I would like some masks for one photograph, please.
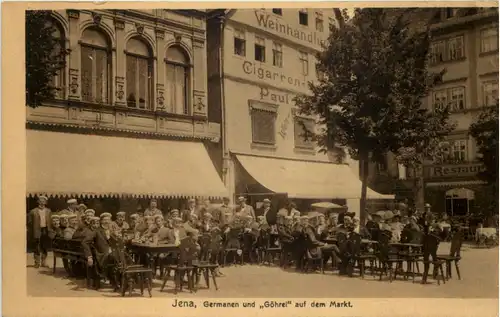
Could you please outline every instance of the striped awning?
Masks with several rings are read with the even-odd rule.
[[[172,198],[199,197],[216,198],[226,196],[228,193],[215,168],[202,142],[140,139],[27,130],[27,194],[31,196],[42,194],[50,196],[95,197],[139,197]]]
[[[353,173],[348,165],[317,162],[310,162],[273,158],[244,155],[237,155],[238,160],[246,171],[257,181],[272,192],[287,193],[290,198],[315,199],[360,199],[362,184],[358,177]],[[378,193],[367,187],[367,199],[394,199],[394,195],[386,195]]]

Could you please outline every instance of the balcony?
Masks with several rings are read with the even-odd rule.
[[[443,178],[449,179],[453,178],[474,177],[478,175],[478,173],[483,172],[485,169],[482,163],[477,161],[458,161],[456,162],[448,162],[441,164],[436,164],[424,166],[424,178],[432,179]]]

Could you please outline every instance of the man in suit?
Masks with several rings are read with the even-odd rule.
[[[123,236],[123,232],[129,230],[129,225],[125,220],[126,213],[122,211],[116,213],[116,220],[111,223],[111,229],[112,231],[116,236],[121,238]]]
[[[63,210],[59,213],[64,214],[65,214],[69,216],[71,214],[77,214],[78,209],[78,205],[77,200],[73,198],[74,199],[71,199],[67,200],[67,208]]]
[[[109,219],[111,215],[107,213],[103,213],[100,218],[96,217],[91,217],[91,230],[87,231],[85,236],[82,241],[82,245],[87,261],[87,265],[90,266],[97,265],[98,271],[110,280],[113,286],[117,286],[115,280],[111,265],[114,261],[110,244],[110,235],[107,233],[108,229]],[[95,250],[95,258],[93,257],[91,246],[93,246]]]
[[[225,197],[224,196],[222,205],[218,208],[221,214],[222,219],[223,219],[222,223],[219,224],[219,226],[223,226],[231,221],[230,217],[231,217],[233,213],[232,209],[229,205],[230,201],[229,197]]]
[[[76,214],[72,214],[68,216],[69,226],[65,229],[63,234],[65,240],[69,240],[73,239],[73,235],[74,235],[77,229],[78,225],[78,218]]]
[[[273,222],[271,218],[272,214],[271,209],[271,201],[267,198],[266,197],[263,201],[262,211],[261,214],[264,218],[264,220],[265,222],[270,224]]]
[[[188,222],[191,218],[192,215],[196,215],[200,219],[199,210],[196,206],[196,200],[191,198],[191,199],[188,200],[187,204],[187,209],[182,212],[182,221],[184,222]]]
[[[46,264],[47,250],[50,244],[49,230],[51,229],[51,213],[50,209],[46,207],[48,200],[47,196],[39,196],[38,201],[38,206],[29,212],[27,221],[29,230],[31,230],[31,235],[35,243],[34,258],[34,268],[44,267],[48,267]]]
[[[57,238],[61,238],[63,235],[63,233],[60,227],[60,216],[55,214],[52,214],[51,217],[52,226],[51,227],[49,230],[49,238],[52,239]]]
[[[246,204],[246,198],[242,196],[241,195],[238,199],[239,206],[236,208],[235,213],[236,216],[244,217],[248,215],[252,217],[252,219],[255,219],[255,212],[252,206]]]
[[[155,199],[151,199],[150,203],[149,208],[146,209],[144,213],[144,216],[150,216],[163,215],[162,211],[161,210],[157,208],[157,200]]]

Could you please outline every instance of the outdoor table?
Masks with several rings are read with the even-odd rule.
[[[484,228],[477,228],[476,231],[475,237],[477,242],[478,241],[480,236],[483,235],[487,238],[490,238],[494,237],[497,233],[496,228],[486,227],[482,227]]]
[[[154,261],[160,254],[165,253],[169,253],[174,252],[178,250],[178,246],[174,244],[157,244],[157,245],[149,243],[142,243],[132,242],[128,244],[127,248],[131,251],[139,255],[139,257],[144,259],[143,264],[150,267],[154,270]]]

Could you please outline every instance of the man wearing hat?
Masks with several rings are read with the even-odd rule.
[[[95,217],[91,217],[91,230],[87,231],[86,235],[82,241],[82,245],[87,261],[87,265],[90,266],[96,265],[100,274],[109,279],[113,286],[117,285],[111,264],[113,261],[112,249],[108,241],[110,236],[107,227],[109,224],[111,218],[111,214],[107,213],[102,213],[99,218]],[[95,251],[95,259],[92,254],[92,245]]]
[[[50,239],[59,238],[63,237],[63,233],[60,227],[60,216],[56,214],[52,214],[51,217],[52,226],[51,227],[49,230],[49,237]]]
[[[129,225],[125,220],[126,213],[122,211],[119,212],[117,212],[115,222],[114,220],[111,224],[111,229],[114,234],[118,237],[122,237],[124,231],[126,231],[130,229]]]
[[[35,244],[34,257],[34,268],[43,267],[47,267],[46,263],[45,263],[47,255],[47,250],[50,244],[49,231],[51,227],[51,211],[46,206],[48,200],[46,196],[38,196],[38,207],[31,210],[28,214],[27,224]]]
[[[68,227],[65,229],[64,230],[63,235],[65,240],[69,240],[73,239],[73,235],[74,235],[77,229],[78,223],[78,219],[76,214],[72,214],[68,216]]]
[[[82,224],[83,222],[83,218],[85,214],[85,211],[88,209],[86,205],[82,203],[78,205],[76,212],[78,221],[78,225]]]
[[[203,216],[199,229],[202,234],[206,234],[211,233],[213,226],[213,217],[211,213],[208,212],[203,215]]]
[[[67,202],[68,207],[60,212],[62,214],[70,215],[71,214],[76,214],[78,209],[78,204],[76,199],[68,199]]]
[[[162,211],[161,210],[157,208],[157,200],[155,199],[151,199],[150,203],[149,208],[146,209],[144,213],[144,216],[150,216],[163,215]]]
[[[229,197],[225,196],[227,197],[223,197],[223,201],[222,205],[218,208],[220,212],[220,215],[222,220],[219,226],[223,226],[229,222],[230,222],[230,217],[232,216],[233,212],[230,206],[229,205],[230,201]]]
[[[187,209],[182,212],[182,221],[184,222],[188,222],[192,217],[194,215],[199,218],[199,209],[196,208],[196,200],[193,198],[189,198],[187,204]]]
[[[239,206],[237,207],[235,211],[235,215],[238,215],[244,217],[248,215],[252,217],[252,219],[255,219],[255,212],[252,206],[246,204],[246,198],[242,196],[241,195],[238,199]]]
[[[140,216],[136,213],[129,215],[129,229],[136,230],[136,227],[138,223],[139,217]]]

